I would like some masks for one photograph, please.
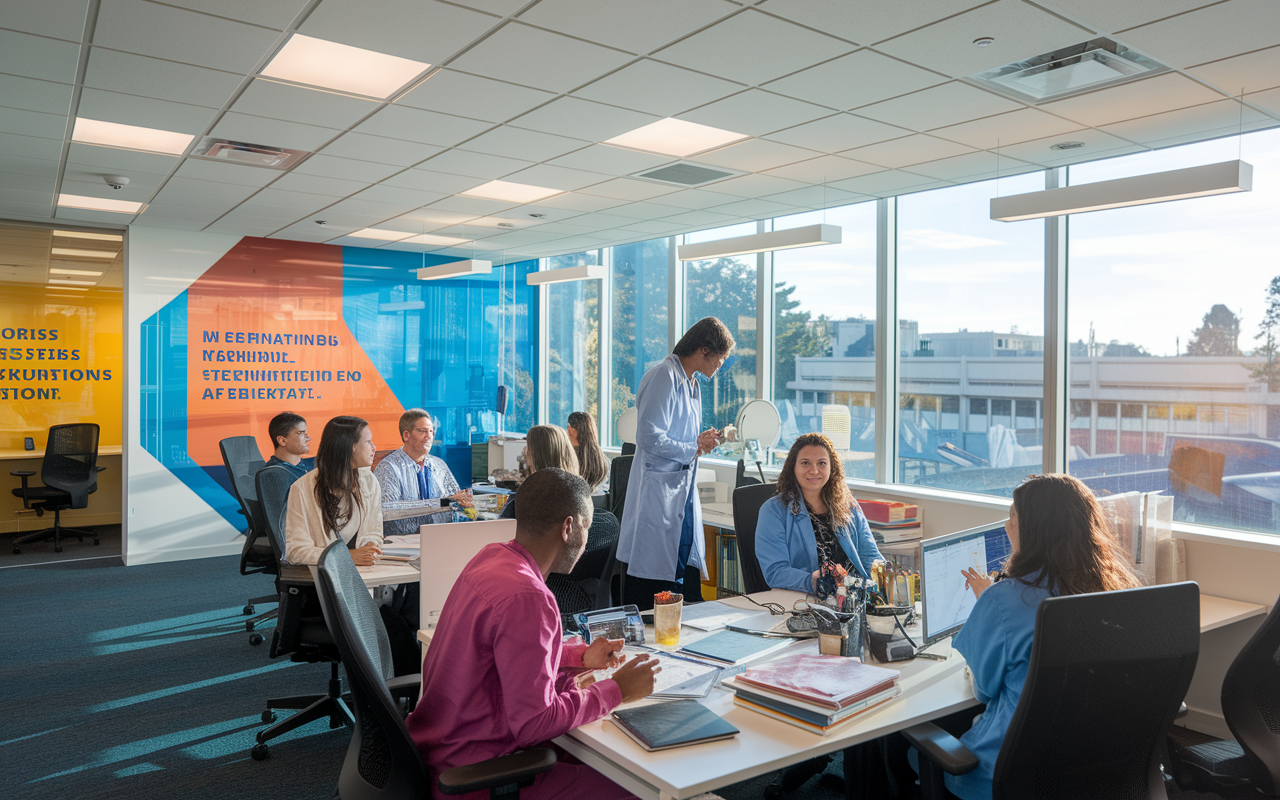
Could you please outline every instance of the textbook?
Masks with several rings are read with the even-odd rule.
[[[900,676],[899,671],[865,664],[855,659],[841,656],[800,653],[749,669],[735,679],[735,683],[747,686],[749,691],[753,688],[836,711],[895,686]]]
[[[895,686],[887,690],[871,696],[850,707],[847,713],[826,720],[822,717],[794,707],[789,707],[783,702],[769,698],[771,703],[760,702],[759,695],[752,699],[741,693],[735,695],[734,704],[823,736],[837,732],[854,721],[864,713],[897,696],[900,690]]]
[[[647,751],[651,752],[730,738],[738,734],[739,730],[695,700],[675,700],[615,711],[609,717],[620,729]]]
[[[729,630],[723,630],[680,648],[681,652],[734,665],[739,665],[789,646],[795,642],[791,638],[770,638]]]

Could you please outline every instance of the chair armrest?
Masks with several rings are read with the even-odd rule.
[[[387,681],[386,685],[390,693],[394,697],[408,696],[410,692],[415,698],[421,692],[421,674],[408,674],[394,677]]]
[[[1189,713],[1189,709],[1185,702],[1181,702],[1179,710],[1175,713],[1175,719],[1180,719],[1184,717]]]
[[[535,776],[553,768],[557,762],[555,752],[548,748],[535,748],[528,750],[441,772],[437,783],[442,794],[453,796],[510,784],[527,785]]]
[[[957,775],[968,773],[977,767],[978,759],[954,737],[933,723],[923,723],[903,730],[902,733],[919,752],[947,773]]]
[[[104,471],[107,468],[103,466],[99,466],[95,465],[95,470],[98,472]]]
[[[36,475],[36,471],[24,470],[16,470],[10,472],[11,476],[24,477],[31,477]]]

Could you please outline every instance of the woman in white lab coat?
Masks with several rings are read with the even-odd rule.
[[[702,401],[696,372],[712,378],[728,357],[736,343],[725,325],[712,316],[695,323],[675,346],[671,355],[647,371],[638,387],[636,450],[629,477],[617,555],[625,567],[624,601],[645,609],[653,606],[653,595],[664,590],[684,593],[686,603],[700,600],[700,574],[705,572],[704,542],[701,533],[701,510],[694,493],[697,458],[713,449],[720,440],[715,428],[699,432],[702,422]]]

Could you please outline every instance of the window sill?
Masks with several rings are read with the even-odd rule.
[[[1174,523],[1173,536],[1181,540],[1275,553],[1280,553],[1280,536],[1270,534],[1230,529],[1215,528],[1204,526]]]

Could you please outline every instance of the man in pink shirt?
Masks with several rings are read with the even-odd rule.
[[[571,673],[560,673],[561,668],[584,667],[598,669],[619,664],[622,641],[598,639],[588,646],[578,642],[562,643],[560,613],[544,579],[551,572],[568,573],[583,553],[593,512],[589,486],[579,477],[554,467],[536,471],[518,489],[517,537],[509,543],[488,545],[463,569],[444,606],[423,667],[423,696],[405,723],[423,758],[438,797],[435,781],[440,772],[542,744],[578,726],[601,718],[620,703],[640,699],[652,693],[657,662],[648,658],[631,660],[609,678],[580,688]],[[597,800],[633,797],[601,774],[561,753],[561,760],[521,793],[523,798],[579,798]]]

